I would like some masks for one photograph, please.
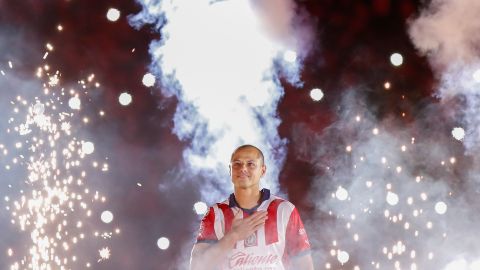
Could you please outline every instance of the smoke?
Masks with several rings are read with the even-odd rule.
[[[200,1],[139,1],[143,8],[141,12],[130,18],[131,24],[138,27],[146,23],[153,24],[161,34],[161,39],[151,43],[150,50],[152,57],[151,71],[161,78],[161,86],[164,96],[174,96],[179,100],[174,119],[174,133],[181,139],[190,143],[184,154],[185,166],[195,180],[204,175],[205,181],[202,185],[202,197],[209,203],[222,199],[230,188],[227,166],[233,149],[244,143],[254,144],[264,151],[268,174],[262,181],[264,185],[276,192],[278,175],[285,158],[286,140],[279,137],[277,129],[281,121],[276,114],[277,106],[284,93],[278,77],[283,76],[291,83],[300,85],[298,73],[310,39],[306,37],[308,31],[299,31],[301,37],[294,30],[298,25],[295,19],[295,3],[289,0],[277,1],[246,1],[240,0],[218,1],[202,0]],[[284,52],[295,52],[293,61],[288,61],[283,58]]]
[[[448,117],[442,114],[441,104],[433,104],[423,109],[414,123],[405,124],[391,117],[380,121],[373,115],[374,108],[366,103],[360,90],[347,92],[343,98],[337,120],[321,134],[304,133],[293,139],[294,143],[298,140],[310,140],[315,147],[298,151],[309,152],[319,172],[309,199],[316,205],[316,216],[307,221],[312,229],[309,234],[314,247],[319,247],[314,251],[315,259],[332,268],[365,269],[375,268],[384,269],[440,269],[460,256],[469,257],[479,252],[480,246],[470,237],[479,233],[475,226],[480,220],[475,214],[478,210],[478,194],[466,184],[470,176],[460,170],[470,167],[458,161],[461,152],[456,141],[443,131],[445,127],[434,123],[442,122],[448,123]]]
[[[480,22],[477,17],[480,11],[480,2],[473,0],[457,1],[433,0],[427,8],[422,11],[418,17],[410,21],[409,33],[414,44],[420,52],[428,57],[440,81],[438,95],[445,102],[460,97],[464,100],[462,113],[463,117],[459,121],[467,132],[464,142],[467,154],[474,154],[480,147],[480,124],[479,111],[480,99],[478,92],[480,85],[480,60],[479,56],[480,40],[478,33],[480,29]]]

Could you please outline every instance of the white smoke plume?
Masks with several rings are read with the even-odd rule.
[[[434,0],[422,11],[418,17],[410,21],[410,27],[409,31],[413,42],[420,52],[427,55],[437,76],[440,80],[438,94],[444,102],[457,97],[464,98],[463,111],[463,117],[459,120],[466,131],[464,142],[467,154],[472,154],[480,148],[480,120],[478,116],[480,112],[480,98],[478,90],[480,89],[480,34],[480,21],[477,16],[480,12],[480,2],[475,0],[464,0],[460,1],[448,0]]]
[[[147,23],[156,25],[156,29],[161,33],[161,40],[151,42],[150,51],[152,58],[151,71],[161,78],[161,87],[164,95],[177,97],[179,103],[174,118],[174,133],[183,140],[189,142],[189,146],[184,152],[184,160],[193,177],[203,175],[208,180],[203,184],[202,193],[205,200],[210,203],[223,198],[231,186],[226,172],[231,152],[235,147],[245,143],[254,144],[264,151],[268,173],[263,183],[274,191],[278,191],[277,180],[285,155],[286,140],[279,137],[277,128],[281,121],[276,114],[277,105],[284,93],[279,81],[279,73],[293,84],[300,84],[298,74],[301,62],[310,39],[306,38],[307,28],[295,25],[295,3],[289,0],[275,1],[248,1],[240,0],[218,1],[205,0],[193,1],[145,1],[138,1],[144,7],[140,13],[130,18],[130,22],[136,26]],[[284,60],[283,55],[287,51],[296,53],[296,58],[291,62]],[[306,30],[298,31],[298,36],[293,28]]]

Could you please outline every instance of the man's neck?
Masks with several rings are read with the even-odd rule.
[[[259,202],[261,197],[261,193],[259,189],[260,188],[255,188],[251,189],[235,189],[234,193],[236,202],[241,208],[245,209],[249,209],[253,208],[258,205]]]

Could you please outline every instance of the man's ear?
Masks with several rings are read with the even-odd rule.
[[[263,177],[265,175],[267,167],[265,166],[267,165],[262,165],[262,172],[261,177]]]
[[[232,176],[231,165],[227,166],[229,167],[229,175]]]

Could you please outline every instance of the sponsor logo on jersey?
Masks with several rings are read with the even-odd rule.
[[[233,268],[251,266],[274,266],[277,262],[279,258],[278,255],[273,254],[259,255],[254,255],[253,253],[237,252],[230,257],[228,263],[229,268]]]

